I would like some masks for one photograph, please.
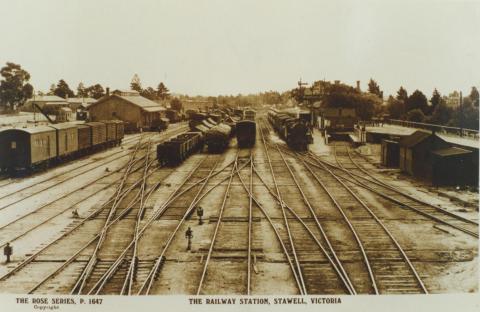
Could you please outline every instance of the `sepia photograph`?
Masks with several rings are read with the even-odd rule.
[[[417,1],[341,0],[261,1],[85,0],[0,1],[0,304],[10,311],[123,311],[160,309],[185,311],[270,311],[274,310],[403,311],[411,309],[438,311],[479,311],[479,166],[480,0],[425,0]]]

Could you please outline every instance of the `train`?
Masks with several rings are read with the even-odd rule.
[[[268,119],[274,129],[279,135],[287,144],[291,148],[298,151],[304,151],[308,150],[308,145],[313,143],[313,139],[311,131],[309,126],[302,120],[298,118],[293,117],[286,113],[272,109],[268,113]]]
[[[29,170],[46,167],[61,161],[91,153],[110,146],[119,145],[124,137],[124,123],[116,120],[108,120],[110,121],[89,122],[82,124],[74,124],[68,123],[54,124],[47,126],[40,126],[28,128],[13,128],[0,131],[0,171],[5,172],[9,172]]]
[[[159,164],[164,165],[177,165],[182,162],[194,153],[202,150],[204,142],[204,137],[202,132],[188,132],[179,135],[169,140],[157,145],[157,157]]]
[[[238,147],[243,148],[249,148],[254,146],[255,145],[256,137],[256,122],[252,120],[241,120],[236,123],[235,127],[236,131],[236,135]]]

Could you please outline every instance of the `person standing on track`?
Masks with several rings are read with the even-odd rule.
[[[185,231],[185,236],[187,239],[187,251],[191,250],[191,241],[193,237],[193,232],[189,226],[186,232]]]
[[[10,243],[7,242],[6,246],[4,248],[4,254],[6,257],[6,262],[7,264],[10,263],[11,259],[10,258],[13,253],[13,249],[11,245],[10,247]]]
[[[197,215],[199,218],[199,225],[202,225],[203,223],[202,216],[203,218],[204,211],[203,213],[203,208],[200,206],[198,206],[197,209]]]

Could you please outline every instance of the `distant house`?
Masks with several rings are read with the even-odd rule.
[[[73,98],[68,98],[67,101],[72,112],[76,112],[78,110],[83,110],[87,109],[90,105],[97,101],[96,99],[88,97],[77,97]]]
[[[92,121],[109,120],[121,120],[125,122],[127,131],[135,131],[141,128],[144,129],[149,129],[155,126],[155,123],[165,116],[165,108],[159,104],[144,97],[140,96],[138,92],[129,90],[129,91],[114,90],[111,95],[107,95],[92,104],[88,107],[89,114]]]
[[[35,95],[30,99],[26,102],[22,109],[26,111],[34,111],[34,104],[38,105],[42,109],[46,112],[54,114],[62,107],[68,107],[69,104],[66,99],[64,99],[55,95]]]

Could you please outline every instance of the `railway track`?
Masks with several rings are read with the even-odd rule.
[[[117,259],[111,258],[107,261],[100,261],[106,258],[99,258],[99,261],[90,275],[90,283],[83,286],[85,293],[123,293],[128,294],[133,291],[138,280],[137,274],[141,275],[141,270],[130,271],[135,273],[135,278],[128,274],[130,266],[144,268],[149,266],[149,264],[153,264],[153,260],[145,260],[133,261],[134,265],[132,263],[131,258],[127,251],[133,246],[135,246],[134,242],[141,238],[148,227],[159,217],[159,213],[155,212],[143,226],[140,231],[133,231],[139,235],[128,244],[124,241],[127,246]],[[77,276],[82,272],[86,271],[84,265],[79,265],[78,262],[85,263],[85,260],[82,261],[82,252],[85,253],[88,248],[92,249],[92,244],[100,239],[100,234],[97,234],[93,239],[84,244],[82,248],[78,250],[57,269],[49,274],[41,281],[31,288],[30,292],[43,292],[48,289],[59,287],[64,291],[66,286],[64,281],[65,275],[72,277],[71,275]],[[132,213],[132,209],[139,209],[132,207],[128,207],[123,210],[128,212],[122,212],[120,220],[138,220],[139,213]],[[58,285],[57,276],[62,276],[62,285]],[[128,280],[134,280],[132,287],[124,282]],[[147,190],[145,201],[146,202],[152,193]],[[114,248],[116,253],[120,252],[122,248],[115,246]],[[140,196],[136,202],[140,202],[140,207],[142,206]],[[205,179],[200,179],[197,183],[201,183]],[[154,189],[159,185],[157,184],[150,189]],[[185,184],[190,181],[186,179],[183,184]],[[117,218],[113,221],[120,223]],[[215,173],[215,175],[219,174],[221,170]],[[118,282],[123,280],[123,284]],[[78,289],[73,289],[78,293]],[[138,181],[135,185],[139,186]],[[186,189],[193,187],[192,185]],[[160,208],[160,212],[164,211]],[[83,267],[83,271],[79,267]],[[125,237],[121,234],[120,237]]]
[[[356,295],[356,291],[325,230],[318,217],[311,199],[307,196],[303,186],[299,182],[290,165],[282,152],[275,143],[271,144],[272,148],[269,150],[265,137],[264,128],[260,131],[273,182],[274,196],[278,201],[282,212],[284,224],[289,244],[289,251],[294,259],[296,280],[301,294],[336,293],[343,292]],[[303,222],[292,222],[289,218],[292,213]],[[295,246],[295,240],[299,246],[299,251]],[[282,185],[277,181],[282,181]]]
[[[339,212],[344,225],[348,225],[349,238],[360,252],[363,271],[363,281],[360,274],[351,274],[355,286],[367,293],[385,294],[408,293],[428,293],[421,278],[404,250],[397,240],[385,225],[360,196],[345,183],[333,172],[324,165],[322,174],[316,174],[315,169],[305,161],[301,154],[289,153],[294,159],[301,162],[313,181],[317,181],[321,188],[328,196],[330,202],[335,209],[327,210],[329,214],[336,210],[337,216]]]
[[[132,152],[125,152],[124,150],[120,150],[104,158],[104,161],[98,162],[98,159],[94,159],[90,162],[79,167],[75,167],[69,171],[60,173],[40,181],[35,181],[35,183],[14,190],[6,194],[2,194],[0,200],[6,201],[6,198],[14,196],[19,197],[18,199],[9,200],[4,205],[0,206],[0,210],[2,210],[17,204],[40,193],[44,192],[84,174],[90,173],[91,171],[109,164],[119,159],[130,156]],[[169,137],[185,131],[188,127],[184,126],[179,128],[173,129],[170,131],[166,131],[162,137]],[[52,180],[53,183],[46,186],[44,184]],[[29,192],[25,192],[32,188],[39,188]],[[77,169],[83,169],[82,171],[76,172]],[[92,167],[84,168],[86,166],[92,165]],[[62,179],[59,179],[63,176],[67,176]],[[123,155],[116,155],[118,154],[125,154]]]
[[[95,189],[93,192],[81,197],[80,199],[72,201],[68,201],[71,194],[75,192],[76,190],[59,197],[52,201],[42,205],[34,210],[15,218],[10,221],[3,224],[0,228],[2,235],[2,239],[0,242],[1,247],[7,242],[11,242],[21,238],[36,229],[49,222],[53,222],[56,218],[66,214],[87,200],[90,200],[92,196],[96,196],[100,192],[108,190],[117,183],[118,179],[114,179],[112,182],[108,182],[99,189]],[[121,170],[125,169],[125,165],[104,175],[101,177],[89,182],[88,184],[80,186],[77,190],[85,190],[89,187],[94,186],[100,181],[108,178],[121,172]],[[154,150],[151,154],[155,154]]]
[[[24,283],[22,287],[29,286],[33,287],[28,291],[33,292],[43,285],[47,281],[55,278],[60,271],[67,270],[72,270],[72,267],[81,268],[85,262],[85,257],[92,252],[92,244],[100,239],[101,234],[100,229],[105,229],[110,227],[123,220],[137,203],[139,201],[138,196],[133,195],[137,189],[143,185],[142,181],[130,182],[126,183],[128,174],[135,172],[138,164],[133,157],[129,163],[129,170],[125,171],[123,182],[119,184],[115,194],[109,201],[99,208],[94,210],[85,218],[76,222],[65,229],[63,234],[49,242],[39,247],[33,254],[7,273],[0,277],[0,288],[12,286],[15,280],[25,278],[25,274],[30,274],[29,281]],[[116,212],[119,205],[119,201],[128,201],[122,209],[117,212],[108,215],[110,216],[109,222],[105,223],[106,215],[101,213],[109,206],[108,212],[113,212],[112,207]],[[140,168],[153,168],[154,170],[148,173],[149,176],[155,173],[154,161],[139,157],[145,159],[144,163]],[[49,263],[49,269],[42,268],[43,263]],[[67,258],[56,260],[52,261],[52,257],[57,258],[58,256]],[[43,275],[42,280],[38,283],[38,274]],[[48,273],[53,269],[51,267],[56,268],[53,273]],[[147,192],[152,192],[151,187]],[[57,250],[61,250],[60,256]],[[62,264],[58,268],[58,263]],[[79,244],[82,248],[78,249]],[[25,292],[25,288],[21,291]]]
[[[478,222],[464,217],[432,204],[424,201],[402,191],[386,183],[374,176],[366,169],[361,166],[352,156],[350,150],[347,145],[342,145],[342,156],[339,156],[338,147],[334,147],[334,154],[337,165],[324,161],[310,152],[308,156],[315,162],[320,162],[328,167],[337,175],[342,178],[347,182],[369,190],[373,193],[393,203],[402,208],[406,208],[415,213],[449,227],[453,228],[473,237],[478,238]]]

